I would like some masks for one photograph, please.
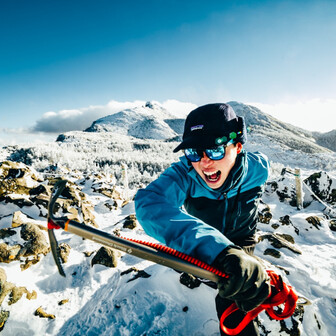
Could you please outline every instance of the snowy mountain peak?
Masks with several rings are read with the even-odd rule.
[[[153,109],[155,108],[155,105],[158,105],[150,101],[147,101],[145,105],[145,107],[147,107]]]
[[[123,110],[99,119],[93,122],[91,126],[84,131],[87,132],[111,132],[130,136],[142,139],[154,139],[161,140],[175,137],[177,134],[171,126],[167,122],[172,119],[176,119],[167,110],[157,103],[148,101],[145,105]]]

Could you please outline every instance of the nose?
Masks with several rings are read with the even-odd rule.
[[[203,157],[202,155],[201,161],[200,161],[203,166],[207,166],[211,165],[212,161],[212,160],[208,158],[208,157],[205,153],[204,151],[203,153]]]

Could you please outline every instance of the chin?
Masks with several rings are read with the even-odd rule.
[[[221,187],[222,186],[224,182],[220,181],[214,182],[216,183],[210,183],[212,182],[205,181],[208,186],[213,189],[217,189]]]

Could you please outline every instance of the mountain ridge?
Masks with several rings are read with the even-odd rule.
[[[84,132],[113,132],[131,136],[142,139],[151,139],[164,140],[181,137],[184,126],[184,119],[178,118],[157,103],[147,102],[145,105],[138,107],[123,110],[94,121],[90,127],[84,130]],[[235,101],[231,101],[227,103],[232,106],[236,114],[245,118],[246,124],[253,133],[267,137],[271,141],[275,141],[291,149],[298,149],[308,153],[328,152],[331,151],[336,152],[336,130],[326,133],[312,132],[296,126],[283,122],[253,106]]]

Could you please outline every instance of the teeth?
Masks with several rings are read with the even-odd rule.
[[[217,174],[218,172],[219,171],[215,171],[211,172],[203,172],[205,175],[210,176],[214,174]]]

